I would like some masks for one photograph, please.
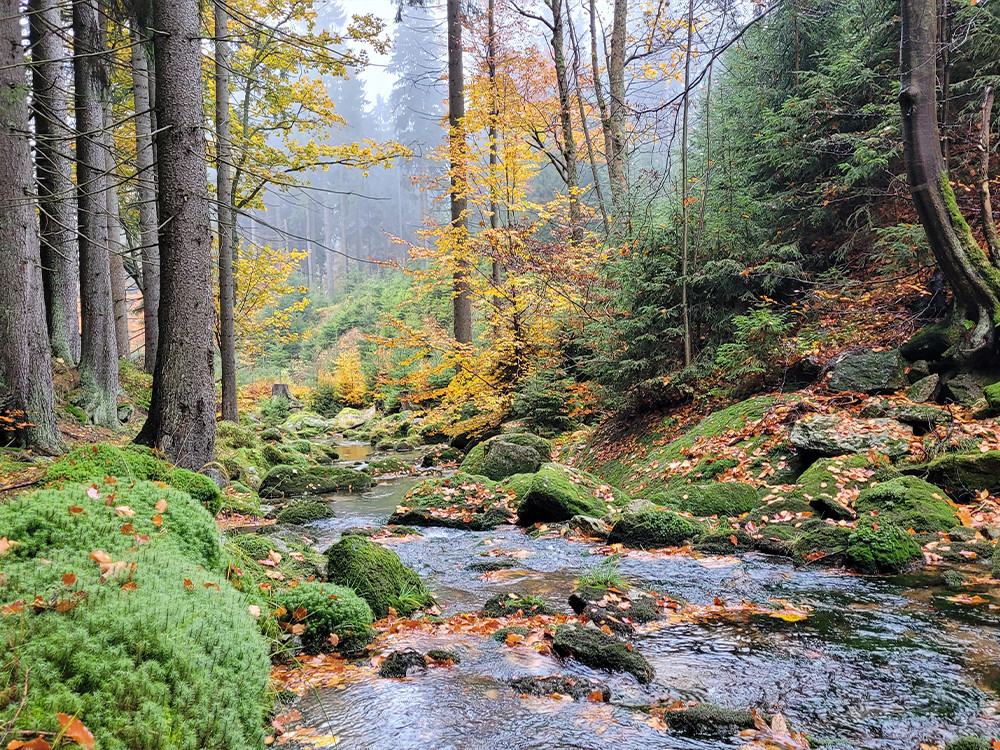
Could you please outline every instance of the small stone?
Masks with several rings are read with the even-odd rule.
[[[568,523],[569,528],[577,531],[591,537],[602,539],[606,539],[610,531],[610,526],[600,519],[584,515],[576,515],[571,518]]]
[[[985,378],[974,373],[961,373],[950,378],[945,385],[948,394],[951,400],[965,406],[973,406],[976,402],[984,397]]]
[[[426,660],[423,654],[411,649],[401,651],[395,651],[388,655],[379,668],[379,676],[386,678],[405,678],[411,669],[426,667]]]
[[[937,374],[931,374],[915,382],[906,390],[906,394],[909,399],[916,403],[924,403],[932,400],[940,382],[940,376]]]
[[[910,383],[914,383],[926,377],[930,376],[930,366],[927,360],[922,359],[911,363],[907,371],[907,379]]]

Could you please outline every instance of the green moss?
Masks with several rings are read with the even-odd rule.
[[[222,492],[210,477],[181,468],[174,468],[167,475],[166,482],[178,489],[188,493],[196,500],[200,502],[214,517],[222,507]]]
[[[434,600],[427,591],[418,575],[403,565],[396,553],[359,536],[352,535],[343,538],[327,550],[329,581],[354,589],[359,596],[366,600],[377,618],[385,618],[392,607],[400,616],[407,616],[417,609],[432,604]]]
[[[531,487],[535,475],[531,473],[521,473],[506,477],[498,482],[498,487],[504,490],[510,491],[514,493],[515,497],[512,503],[513,507],[519,508]]]
[[[503,617],[520,613],[526,616],[541,615],[552,615],[557,613],[541,598],[536,596],[518,594],[513,592],[503,592],[490,597],[483,606],[483,615],[487,617]]]
[[[226,538],[222,553],[231,573],[230,579],[235,587],[264,602],[268,601],[266,591],[259,588],[261,583],[275,583],[268,575],[276,570],[284,576],[286,581],[296,580],[301,581],[319,577],[325,566],[325,558],[310,547],[304,544],[282,543],[265,536],[253,534],[241,534]],[[275,566],[263,565],[260,561],[275,561],[270,556],[273,550],[281,559]],[[298,553],[294,558],[289,552]]]
[[[990,750],[991,746],[991,741],[987,738],[976,736],[963,736],[952,741],[947,744],[945,750]]]
[[[738,735],[742,730],[755,728],[753,717],[749,709],[735,710],[711,704],[699,704],[682,710],[664,712],[663,717],[672,733],[693,737],[704,737],[722,739]]]
[[[803,557],[821,552],[825,554],[820,560],[830,563],[830,558],[843,556],[846,552],[852,532],[849,528],[830,523],[817,519],[810,519],[802,524],[798,538],[793,540],[793,549],[795,553]]]
[[[0,722],[14,721],[15,730],[58,732],[55,711],[75,715],[94,733],[98,747],[110,750],[175,750],[261,748],[269,703],[269,651],[243,596],[234,590],[220,573],[218,534],[207,511],[185,494],[141,481],[129,490],[120,486],[113,502],[130,506],[135,516],[119,517],[104,499],[116,486],[103,485],[100,498],[91,498],[83,487],[43,491],[0,507],[0,529],[20,543],[4,556],[4,602],[31,601],[36,597],[57,605],[0,619],[0,636],[8,647],[13,667],[0,673],[0,694],[20,694],[26,677],[28,688],[23,708],[15,700],[0,706]],[[101,569],[89,554],[97,549],[136,568],[101,583]],[[120,533],[123,520],[151,539],[138,545],[135,536]],[[156,500],[168,500],[159,528],[152,523]],[[62,576],[75,575],[75,581],[67,587]],[[70,513],[69,506],[82,508],[82,512]]]
[[[302,500],[288,505],[279,512],[276,519],[279,523],[301,525],[332,517],[335,515],[331,506],[327,502],[320,500]]]
[[[487,477],[495,481],[515,474],[534,473],[551,458],[551,445],[547,440],[528,433],[507,433],[482,442],[471,448],[459,467],[462,471]]]
[[[357,651],[370,641],[374,631],[370,628],[375,618],[368,603],[349,588],[328,583],[304,582],[295,587],[280,590],[275,597],[275,604],[286,609],[284,618],[288,623],[305,625],[306,630],[301,637],[303,646],[308,653],[317,653],[321,650],[351,652]],[[339,638],[336,647],[330,645],[329,637],[333,633]]]
[[[329,494],[339,491],[354,491],[358,492],[366,490],[374,484],[373,478],[369,475],[347,468],[314,466],[300,467],[283,464],[273,467],[263,479],[258,492],[262,498],[297,497],[295,496]]]
[[[753,541],[746,532],[741,529],[735,530],[725,529],[702,536],[695,545],[696,550],[703,553],[724,555],[753,550]],[[737,540],[733,544],[733,538]]]
[[[847,555],[850,562],[859,572],[870,573],[891,573],[900,572],[922,558],[921,550],[912,537],[903,530],[890,524],[878,524],[878,529],[873,525],[859,525],[849,537]]]
[[[761,506],[757,489],[751,485],[733,482],[718,482],[712,483],[685,485],[652,496],[648,499],[658,505],[663,505],[678,511],[687,512],[699,517],[717,516],[724,518],[739,516]]]
[[[928,481],[951,490],[959,499],[968,499],[984,488],[992,493],[1000,492],[1000,451],[992,450],[984,453],[962,454],[948,454],[923,465],[906,469],[906,473],[926,476]]]
[[[228,421],[222,421],[217,424],[216,431],[216,447],[223,446],[235,449],[244,448],[255,448],[260,447],[262,441],[253,428],[247,425],[243,425]]]
[[[136,362],[128,358],[124,357],[119,359],[119,384],[121,388],[129,397],[129,401],[144,410],[149,410],[151,401],[152,385],[153,376],[141,369]]]
[[[490,637],[494,640],[502,643],[506,641],[508,636],[512,634],[522,636],[527,636],[530,632],[529,628],[522,626],[510,626],[501,628],[494,632]]]
[[[519,508],[519,524],[530,525],[541,522],[555,522],[566,521],[576,515],[583,515],[600,518],[613,509],[623,507],[628,501],[627,496],[606,484],[593,475],[555,463],[544,465],[534,476],[531,486]]]
[[[595,627],[585,627],[577,625],[563,625],[556,629],[553,646],[557,654],[571,657],[591,668],[632,673],[642,685],[651,682],[654,672],[653,668],[637,650],[630,650],[623,641],[605,633]]]
[[[447,478],[425,480],[408,493],[401,508],[391,515],[388,522],[392,524],[453,528],[477,531],[490,530],[501,524],[510,523],[513,515],[508,503],[508,494],[488,479],[460,472]]]
[[[705,531],[697,522],[668,510],[651,510],[626,513],[615,523],[608,538],[608,544],[622,544],[627,547],[647,549],[676,546],[680,546],[695,539]]]
[[[388,457],[372,461],[369,465],[369,469],[377,476],[389,474],[399,474],[408,473],[411,467],[410,463],[401,459],[392,457]]]
[[[946,531],[956,524],[955,511],[948,503],[944,491],[934,485],[915,477],[907,476],[879,483],[859,495],[856,501],[856,509],[859,515],[873,516],[880,522],[885,521],[905,530],[912,529],[918,532]]]
[[[785,497],[810,503],[813,511],[826,515],[836,515],[843,504],[843,499],[855,490],[864,490],[879,481],[899,476],[886,459],[881,458],[871,461],[866,454],[854,454],[854,455],[820,459],[813,463],[797,480],[797,487]],[[770,510],[766,507],[762,510],[766,513]]]

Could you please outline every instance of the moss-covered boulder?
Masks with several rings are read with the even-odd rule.
[[[754,542],[747,532],[741,528],[735,530],[725,527],[713,532],[708,533],[700,537],[694,546],[696,551],[708,554],[724,555],[750,551],[754,548]]]
[[[212,479],[205,475],[197,473],[181,468],[174,468],[168,474],[166,482],[172,486],[191,495],[196,500],[202,504],[213,516],[217,514],[221,508],[223,499],[222,492]]]
[[[335,421],[307,411],[300,411],[289,416],[280,428],[283,432],[292,434],[299,438],[309,439],[338,431]]]
[[[847,550],[853,530],[849,527],[814,518],[806,520],[788,539],[791,553],[797,558],[797,562],[809,564],[813,563],[825,566],[841,565],[846,559]]]
[[[751,485],[735,482],[713,482],[678,486],[668,491],[652,495],[648,499],[657,505],[662,505],[677,511],[686,512],[698,517],[708,517],[717,516],[721,518],[738,517],[762,505],[757,488]]]
[[[485,476],[495,481],[516,474],[532,474],[538,471],[542,465],[550,461],[552,449],[549,441],[529,433],[505,433],[482,442],[470,449],[460,466],[460,470],[467,473]]]
[[[898,475],[886,459],[880,458],[872,461],[868,455],[856,454],[854,455],[821,459],[813,463],[798,479],[796,488],[792,492],[783,495],[788,498],[807,502],[818,512],[850,505],[860,492],[875,484],[879,480],[889,479]],[[762,510],[767,511],[767,506]]]
[[[897,573],[905,570],[923,558],[921,550],[911,534],[889,523],[859,525],[850,535],[846,553],[849,562],[857,571],[865,573]]]
[[[883,418],[862,419],[842,414],[830,415],[817,415],[798,421],[793,427],[789,437],[790,444],[799,450],[808,453],[830,457],[853,453],[864,453],[873,450],[891,457],[899,457],[910,452],[910,441],[913,437],[913,428],[896,420]]]
[[[850,391],[872,394],[891,393],[906,386],[905,369],[906,362],[898,350],[877,352],[869,350],[845,355],[835,364],[828,384],[830,389],[837,392]]]
[[[272,468],[264,477],[258,490],[260,497],[270,499],[326,494],[341,491],[361,492],[368,489],[374,484],[374,480],[370,475],[347,468],[336,467],[279,465]]]
[[[290,503],[279,512],[276,518],[278,522],[283,524],[304,525],[315,521],[333,517],[335,513],[329,503],[319,500],[307,499]]]
[[[945,750],[991,750],[992,745],[990,739],[985,737],[970,735],[957,738],[947,744]]]
[[[321,651],[333,651],[352,652],[360,650],[370,640],[374,632],[371,627],[374,620],[373,612],[367,602],[349,588],[328,583],[303,582],[294,587],[282,589],[275,594],[274,600],[276,605],[287,610],[280,619],[293,626],[299,624],[305,625],[305,631],[300,637],[306,653],[317,653]]]
[[[905,476],[878,483],[860,494],[856,501],[856,509],[859,517],[868,517],[872,520],[891,523],[904,530],[912,529],[917,532],[930,532],[945,531],[956,525],[955,509],[948,503],[946,493],[936,486],[916,477]]]
[[[511,502],[514,508],[519,508],[531,487],[535,475],[531,473],[521,473],[512,475],[504,478],[497,483],[498,487],[509,492],[512,492],[514,496]]]
[[[501,592],[490,597],[483,606],[483,615],[487,617],[501,617],[515,615],[531,616],[536,615],[553,615],[557,612],[552,608],[540,597],[512,592]]]
[[[609,544],[621,544],[626,547],[644,549],[680,546],[694,541],[704,532],[704,528],[695,521],[668,510],[647,510],[649,511],[626,512],[613,526],[607,540]]]
[[[601,701],[606,702],[610,700],[611,693],[608,685],[589,679],[584,679],[577,677],[569,678],[557,675],[551,675],[543,677],[534,677],[530,676],[514,678],[508,681],[511,687],[521,695],[528,695],[536,697],[544,697],[554,695],[568,695],[575,700],[592,700],[599,695]]]
[[[389,518],[389,523],[418,526],[454,528],[475,531],[489,530],[513,520],[514,512],[512,507],[513,495],[484,477],[459,473],[447,478],[426,480],[409,492],[404,501]]]
[[[406,616],[420,608],[431,605],[434,601],[415,572],[405,567],[396,553],[360,536],[351,535],[343,538],[327,550],[328,577],[331,582],[351,588],[369,604],[376,618],[387,617],[391,607],[401,616]]]
[[[647,660],[636,650],[621,640],[593,626],[565,625],[556,628],[553,646],[556,653],[564,657],[571,657],[589,667],[611,671],[631,673],[641,684],[648,684],[654,676],[654,670]]]
[[[394,651],[385,657],[379,668],[379,676],[384,678],[401,679],[407,677],[408,672],[415,669],[422,669],[426,667],[427,663],[424,655],[413,649],[404,649],[406,650]]]
[[[626,587],[626,592],[614,587],[610,587],[581,584],[569,597],[568,602],[573,611],[602,628],[606,627],[613,632],[620,635],[628,635],[634,632],[634,623],[646,623],[662,618],[662,613],[655,597],[640,590]]]
[[[1000,450],[994,450],[983,453],[965,454],[947,454],[926,464],[905,469],[905,473],[925,477],[929,482],[947,489],[960,499],[970,499],[980,490],[987,490],[991,493],[1000,492]]]
[[[755,728],[752,712],[748,709],[731,709],[711,704],[698,704],[687,708],[665,712],[662,716],[672,733],[690,737],[723,739],[738,735],[742,730]]]
[[[629,500],[624,494],[592,475],[560,464],[548,463],[541,467],[532,480],[531,486],[518,510],[519,521],[523,526],[537,523],[566,521],[576,515],[602,517],[614,509],[623,507]]]
[[[403,459],[392,457],[387,457],[372,461],[367,468],[376,476],[396,475],[409,473],[412,467],[411,463]]]

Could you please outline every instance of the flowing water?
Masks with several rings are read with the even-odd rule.
[[[941,743],[961,733],[993,733],[1000,674],[1000,608],[953,604],[944,598],[954,592],[936,586],[937,573],[890,579],[860,577],[836,571],[795,569],[787,562],[753,553],[736,558],[637,555],[620,560],[621,573],[634,585],[695,603],[784,600],[813,608],[807,620],[790,623],[759,617],[746,622],[679,623],[630,639],[657,670],[652,684],[642,687],[631,676],[594,671],[575,662],[465,634],[400,633],[392,648],[447,649],[461,653],[460,665],[433,668],[402,681],[372,677],[305,695],[297,705],[307,724],[339,738],[339,748],[410,750],[526,750],[534,748],[721,748],[739,746],[740,740],[695,740],[662,733],[636,707],[669,697],[743,708],[752,705],[782,712],[794,728],[843,748],[916,750],[922,743]],[[603,559],[594,546],[561,538],[533,539],[515,527],[503,527],[488,533],[425,528],[421,538],[392,543],[405,564],[418,571],[437,598],[444,615],[478,610],[490,595],[510,589],[539,595],[569,615],[567,600],[577,576]],[[313,524],[309,530],[319,550],[337,541],[348,526],[380,526],[417,480],[402,479],[382,484],[364,495],[331,497],[337,517]],[[520,697],[504,681],[518,676],[553,674],[594,677],[611,686],[611,704]],[[465,567],[488,550],[518,551],[518,569],[484,577]]]

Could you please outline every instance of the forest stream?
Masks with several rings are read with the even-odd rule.
[[[633,585],[697,605],[744,600],[765,605],[781,599],[809,610],[809,617],[795,623],[764,617],[640,627],[631,640],[656,669],[652,683],[643,687],[630,675],[592,670],[576,662],[472,633],[400,632],[379,641],[375,651],[444,649],[460,653],[461,663],[429,667],[404,679],[382,679],[373,670],[334,686],[304,691],[294,706],[305,725],[349,748],[518,750],[532,748],[716,748],[740,746],[740,739],[695,739],[666,733],[639,708],[660,701],[695,701],[735,708],[754,706],[780,711],[793,728],[831,747],[912,750],[921,744],[947,741],[959,729],[989,731],[998,703],[995,691],[1000,683],[1000,615],[993,604],[971,608],[946,599],[952,592],[938,585],[941,570],[891,578],[865,577],[834,570],[796,569],[788,561],[752,552],[738,556],[664,555],[631,551],[620,560],[621,574]],[[426,527],[421,534],[388,541],[404,563],[418,572],[435,595],[443,617],[477,612],[491,595],[510,589],[539,596],[559,611],[572,614],[567,602],[576,578],[604,558],[597,545],[554,536],[533,537],[513,525],[484,533]],[[310,524],[306,532],[318,551],[337,541],[346,527],[379,527],[419,479],[385,480],[367,494],[329,496],[336,517]],[[598,679],[612,690],[609,703],[521,696],[507,684],[512,677],[556,675]],[[515,554],[516,568],[483,574],[467,567],[485,554]],[[355,464],[365,450],[349,454]]]

